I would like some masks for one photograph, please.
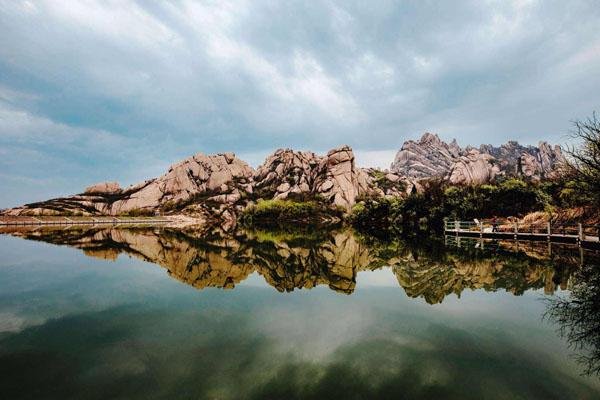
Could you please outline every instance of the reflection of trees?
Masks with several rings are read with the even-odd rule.
[[[577,360],[584,365],[586,374],[600,374],[600,266],[590,264],[583,267],[574,274],[573,278],[574,282],[570,296],[566,297],[560,296],[548,300],[548,306],[545,317],[557,323],[559,332],[578,353]]]
[[[336,291],[349,294],[355,290],[357,272],[389,266],[408,295],[423,298],[430,303],[441,303],[448,294],[460,295],[465,289],[506,290],[518,296],[530,288],[542,288],[550,294],[559,286],[566,289],[570,268],[556,268],[554,263],[533,253],[513,252],[502,250],[482,251],[469,247],[450,249],[437,240],[419,239],[412,241],[384,241],[371,237],[360,236],[349,230],[329,232],[289,232],[241,231],[225,234],[219,231],[161,228],[106,228],[94,227],[67,229],[61,228],[54,229],[20,229],[9,233],[21,237],[80,248],[89,256],[113,260],[123,253],[160,265],[173,277],[199,289],[208,287],[233,288],[254,272],[262,276],[269,285],[282,292],[325,285]],[[569,259],[560,258],[561,265],[570,265]]]

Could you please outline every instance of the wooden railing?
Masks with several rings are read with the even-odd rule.
[[[529,236],[567,238],[573,238],[579,241],[585,241],[598,242],[600,235],[600,225],[570,224],[532,223],[520,223],[519,221],[499,220],[495,221],[491,220],[476,220],[470,221],[448,220],[444,222],[444,232],[454,232],[458,234],[462,233],[497,236],[503,236],[512,235],[516,238],[520,236]]]

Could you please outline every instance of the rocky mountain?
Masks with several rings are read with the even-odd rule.
[[[420,179],[446,175],[461,154],[461,149],[455,141],[450,144],[445,143],[435,134],[425,133],[419,141],[410,140],[405,142],[400,150],[397,154],[394,161],[391,166],[391,171],[403,176]]]
[[[532,180],[541,180],[552,176],[564,159],[559,146],[552,147],[542,141],[538,147],[524,147],[513,141],[499,147],[484,144],[478,149],[470,147],[462,149],[455,140],[448,145],[435,134],[427,133],[418,141],[406,141],[398,153],[389,171],[356,167],[352,148],[344,146],[331,150],[325,155],[318,155],[312,152],[281,149],[271,155],[255,170],[232,153],[209,155],[199,153],[173,165],[161,176],[122,189],[117,182],[102,182],[89,187],[81,194],[29,204],[0,212],[11,216],[70,215],[148,215],[158,213],[183,213],[196,219],[200,223],[215,219],[223,227],[234,227],[240,211],[262,199],[317,198],[327,204],[349,210],[359,199],[367,197],[400,196],[422,188],[419,180],[435,177],[443,178],[453,184],[479,184],[492,181],[501,176],[518,176]]]
[[[254,176],[254,186],[257,197],[262,198],[286,199],[291,196],[310,194],[319,196],[329,203],[349,210],[356,202],[357,198],[368,196],[397,196],[404,193],[409,182],[397,175],[373,169],[356,168],[353,150],[347,146],[342,146],[328,152],[326,156],[319,156],[311,152],[300,152],[287,149],[277,151],[267,158],[263,164],[258,168]]]
[[[12,215],[120,215],[129,213],[136,214],[150,213],[158,209],[168,210],[200,199],[216,202],[226,202],[233,203],[242,197],[242,193],[252,192],[251,184],[254,171],[248,164],[236,158],[233,153],[218,154],[209,156],[199,153],[171,166],[164,175],[121,189],[117,183],[111,182],[100,183],[89,187],[82,193],[77,195],[29,204],[9,210],[4,213]]]
[[[425,133],[419,141],[407,141],[402,146],[390,168],[393,173],[415,179],[438,177],[448,180],[451,184],[480,184],[492,181],[499,176],[515,176],[534,181],[553,177],[565,159],[559,146],[551,147],[547,142],[540,142],[538,146],[523,146],[512,140],[498,148],[491,145],[481,145],[479,149],[471,147],[461,148],[454,139],[450,144],[443,141],[435,134]]]
[[[199,153],[171,166],[164,175],[122,189],[117,182],[105,182],[90,186],[81,194],[34,203],[4,211],[8,215],[143,215],[168,212],[182,211],[201,220],[218,218],[221,225],[235,225],[236,216],[244,208],[260,199],[287,199],[295,196],[303,198],[319,198],[332,205],[349,210],[361,196],[400,196],[414,185],[403,177],[373,169],[356,168],[352,149],[346,145],[329,151],[324,157],[314,153],[281,149],[270,155],[260,167],[255,170],[232,153],[206,155]]]

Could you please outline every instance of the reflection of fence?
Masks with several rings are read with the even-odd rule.
[[[520,253],[536,259],[560,260],[561,264],[568,265],[584,265],[584,262],[591,262],[595,265],[599,265],[600,259],[600,248],[588,248],[580,246],[576,243],[559,243],[548,241],[524,240],[516,240],[511,237],[505,238],[490,238],[471,236],[458,236],[453,233],[444,235],[444,244],[448,247],[454,247],[466,250],[476,250],[491,253]]]
[[[49,225],[86,225],[109,224],[159,224],[173,222],[165,217],[112,217],[108,216],[96,217],[92,217],[74,216],[70,217],[64,216],[0,216],[0,226]]]
[[[446,220],[444,224],[445,233],[452,233],[458,236],[476,236],[490,238],[510,238],[524,240],[545,240],[554,242],[571,243],[576,243],[584,247],[592,247],[596,248],[600,247],[599,236],[600,238],[600,225],[566,224],[558,224],[544,223],[540,224],[526,223],[520,223],[517,221],[499,220],[495,221],[486,220],[460,221],[454,221]]]

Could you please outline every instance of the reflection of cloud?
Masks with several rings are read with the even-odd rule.
[[[26,324],[26,319],[10,312],[4,312],[0,311],[0,333],[11,332],[17,332],[21,331]]]
[[[360,271],[358,272],[356,280],[357,280],[357,289],[361,288],[374,287],[397,287],[398,283],[397,279],[394,274],[390,267],[383,267],[383,268],[374,270]]]
[[[277,344],[277,350],[285,353],[290,352],[302,360],[317,361],[328,357],[341,346],[347,345],[366,335],[374,320],[362,306],[353,302],[343,309],[326,301],[325,305],[318,302],[306,301],[303,305],[299,304],[297,308],[288,304],[284,306],[273,305],[267,307],[255,316],[254,322],[256,329],[260,329],[264,335]]]

